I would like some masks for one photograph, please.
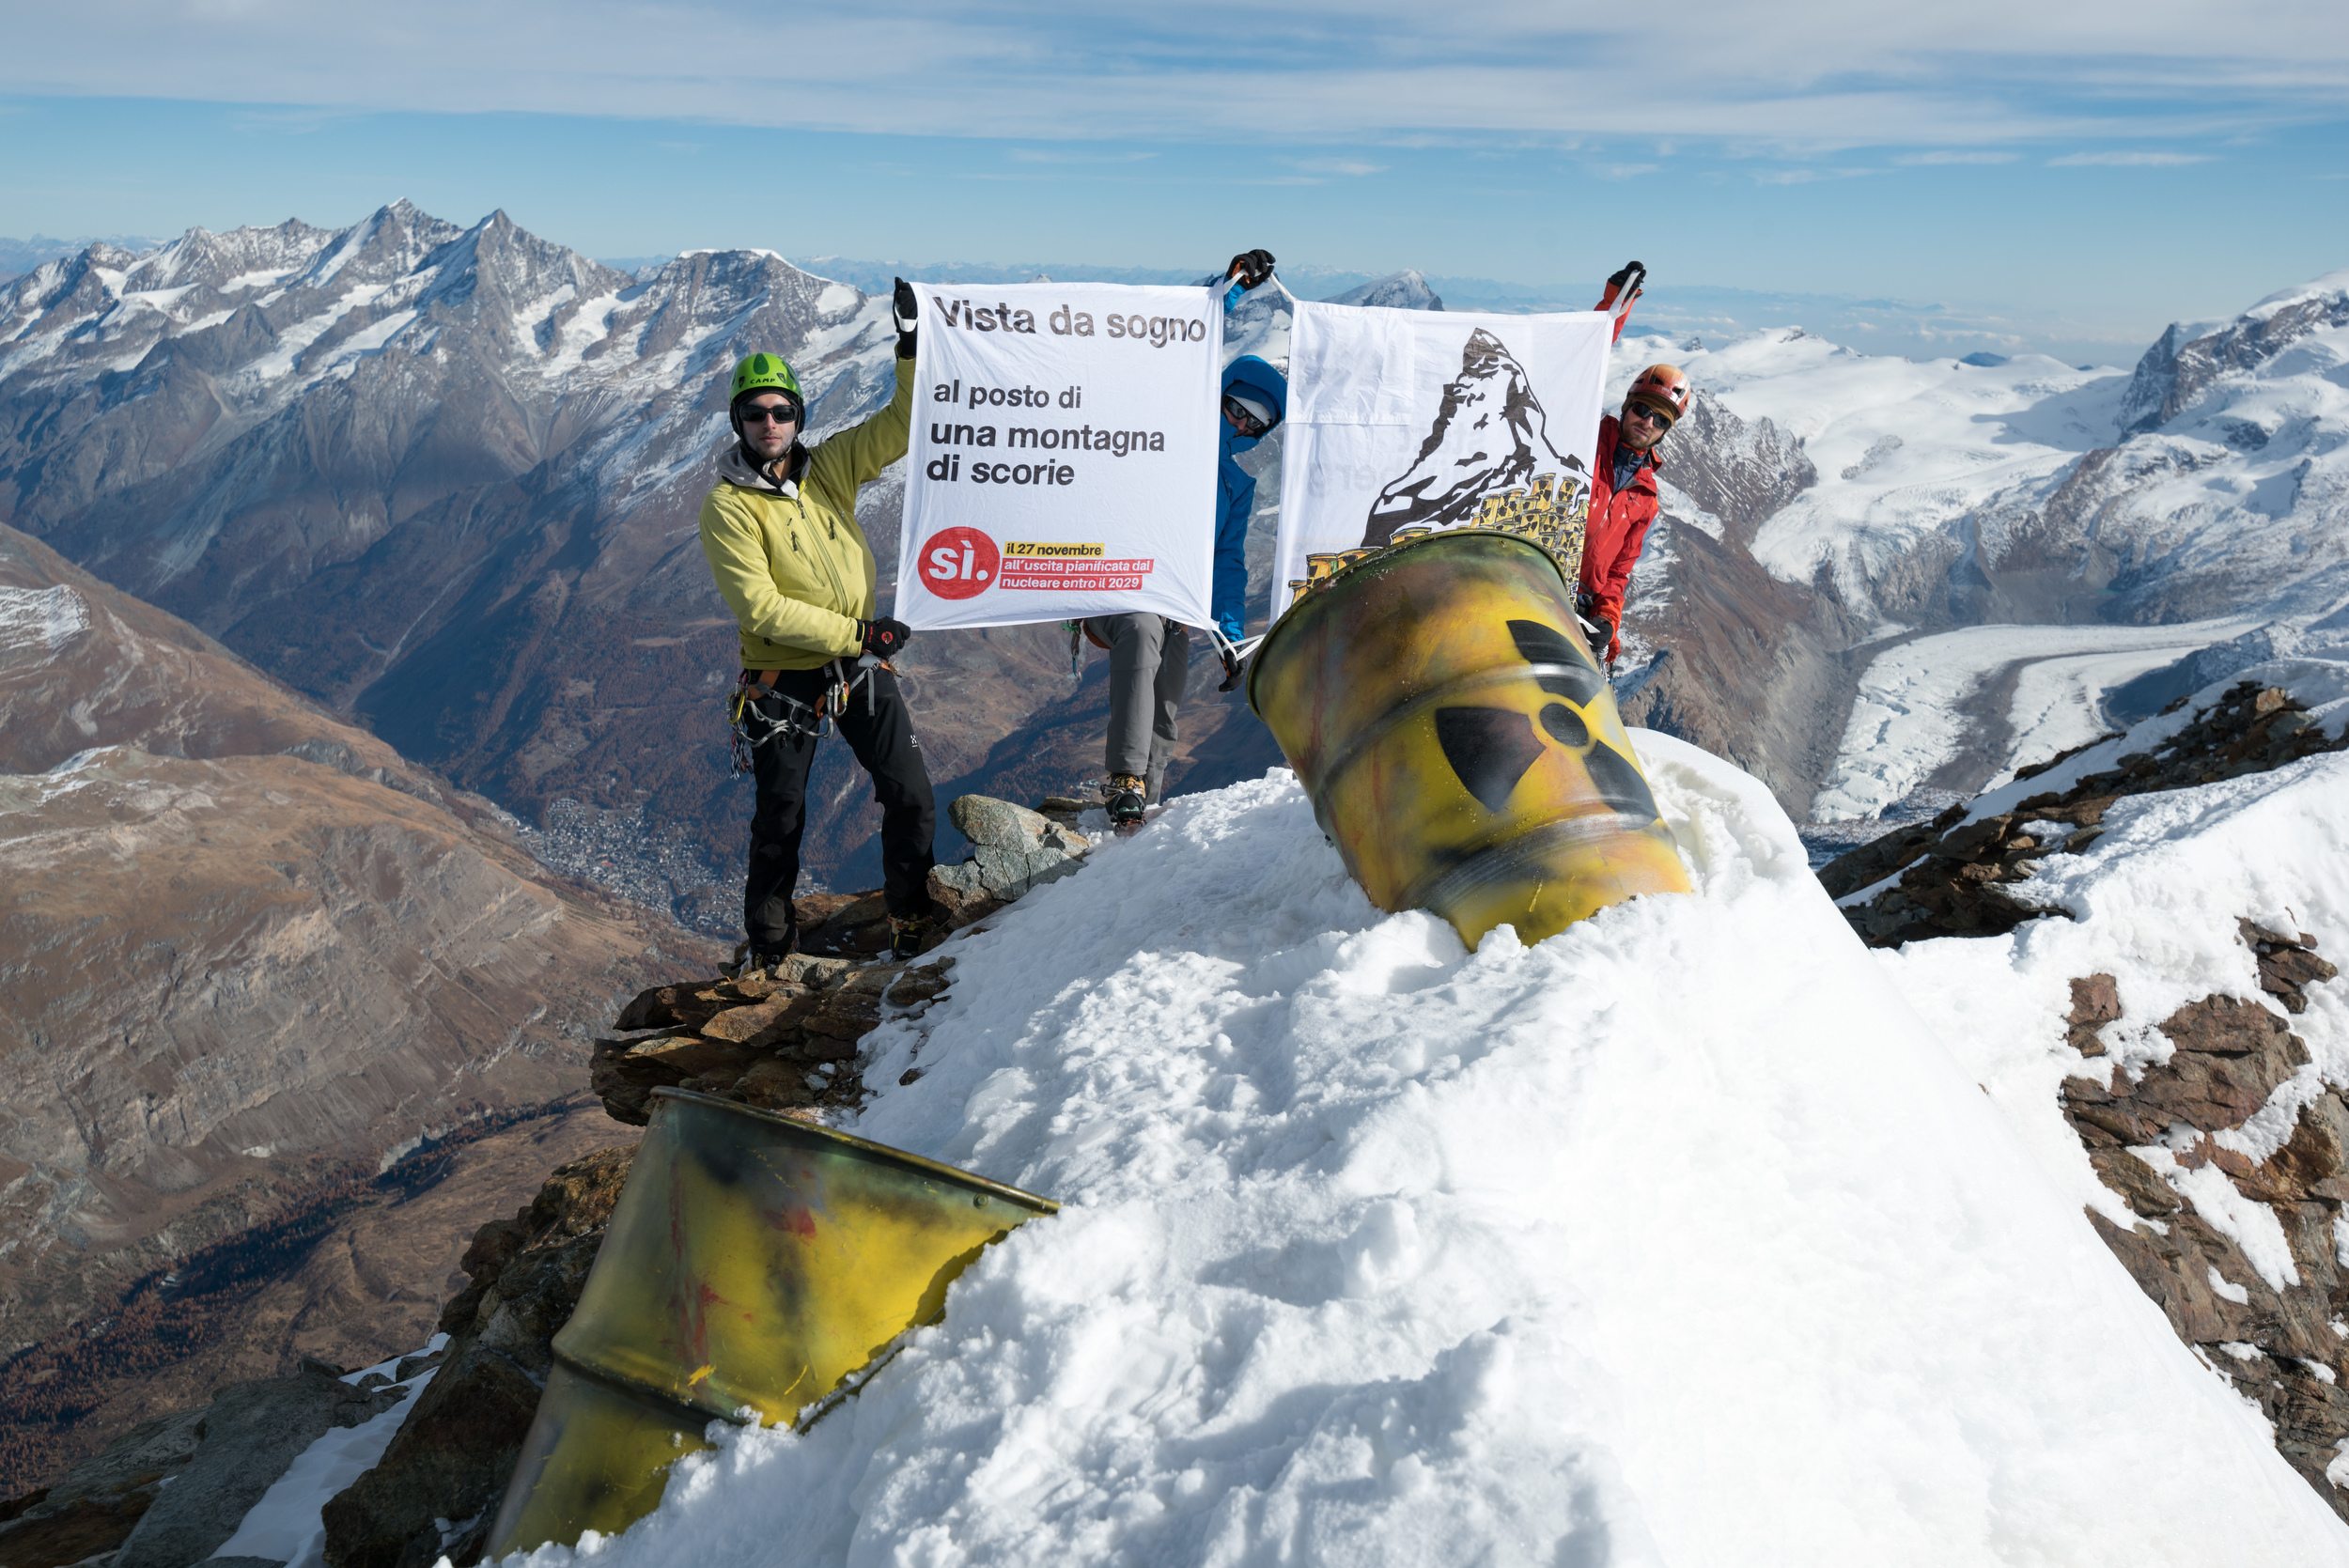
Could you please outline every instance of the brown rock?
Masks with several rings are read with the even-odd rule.
[[[2121,1195],[2133,1212],[2150,1219],[2165,1219],[2181,1209],[2183,1202],[2155,1171],[2124,1149],[2097,1149],[2091,1152],[2091,1162],[2104,1184]]]
[[[2117,1020],[2123,1016],[2114,975],[2098,973],[2070,981],[2071,1006],[2066,1017],[2068,1043],[2083,1056],[2093,1057],[2105,1054],[2105,1047],[2097,1036],[2102,1025]]]
[[[2115,1094],[2109,1083],[2092,1076],[2066,1077],[2059,1090],[2060,1107],[2091,1151],[2118,1149],[2153,1142],[2162,1129],[2143,1122],[2131,1101]]]
[[[2313,953],[2314,939],[2303,932],[2296,939],[2268,930],[2246,919],[2237,922],[2244,939],[2257,956],[2260,987],[2295,1015],[2306,1011],[2306,986],[2333,979],[2340,973],[2336,966]]]
[[[709,1017],[700,1027],[700,1033],[707,1038],[748,1047],[767,1045],[779,1037],[820,1005],[811,994],[786,988],[758,1002],[729,1008]]]
[[[2257,1201],[2272,1203],[2301,1203],[2314,1197],[2338,1203],[2327,1185],[2341,1174],[2344,1164],[2344,1140],[2349,1138],[2349,1113],[2337,1094],[2329,1089],[2303,1110],[2289,1140],[2264,1163],[2236,1177],[2237,1186]]]
[[[782,1110],[804,1106],[809,1096],[806,1070],[770,1056],[752,1063],[733,1086],[730,1096],[760,1109]]]
[[[2177,1123],[2206,1132],[2240,1126],[2262,1107],[2275,1088],[2309,1059],[2306,1049],[2281,1020],[2257,1003],[2214,995],[2185,1006],[2158,1027],[2178,1048],[2169,1062],[2149,1069],[2126,1095],[2148,1123],[2158,1127]]]
[[[2220,1298],[2210,1282],[2211,1258],[2219,1253],[2233,1255],[2232,1247],[2186,1210],[2181,1210],[2166,1222],[2168,1234],[2156,1234],[2142,1223],[2124,1231],[2091,1209],[2090,1222],[2143,1291],[2163,1310],[2176,1331],[2191,1344],[2250,1340],[2255,1315],[2251,1306]],[[2264,1292],[2256,1275],[2235,1255],[2237,1273],[2222,1272],[2221,1277],[2246,1288],[2255,1305]]]
[[[953,957],[940,957],[919,967],[910,969],[898,976],[887,994],[891,1001],[902,1005],[931,1000],[948,988],[951,984],[950,972],[956,963]]]

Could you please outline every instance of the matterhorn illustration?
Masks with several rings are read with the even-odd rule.
[[[1545,412],[1524,368],[1499,338],[1480,327],[1465,342],[1459,374],[1444,387],[1436,420],[1408,471],[1386,487],[1370,510],[1363,547],[1392,544],[1398,530],[1434,530],[1475,522],[1486,498],[1528,486],[1539,474],[1573,475],[1576,491],[1587,492],[1587,471],[1579,459],[1559,454],[1547,436]]]

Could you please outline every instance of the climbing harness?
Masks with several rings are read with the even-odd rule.
[[[868,715],[874,707],[870,679],[873,670],[886,666],[869,653],[860,658],[852,669],[837,659],[826,667],[829,675],[817,703],[810,705],[783,692],[770,680],[761,681],[756,672],[743,671],[729,703],[732,770],[736,775],[752,771],[754,750],[779,737],[790,744],[804,738],[820,739],[832,733],[836,720],[862,688]],[[759,705],[770,697],[783,706],[781,717],[770,717]],[[768,672],[771,678],[782,672]]]

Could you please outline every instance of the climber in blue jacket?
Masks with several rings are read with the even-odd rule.
[[[1146,803],[1159,797],[1175,736],[1175,721],[1189,663],[1190,629],[1158,615],[1134,613],[1091,618],[1082,624],[1087,637],[1111,652],[1110,716],[1105,760],[1104,806],[1112,824],[1125,829],[1142,821]],[[1236,461],[1285,416],[1286,383],[1280,371],[1252,354],[1236,360],[1222,371],[1217,511],[1210,611],[1222,640],[1223,691],[1236,687],[1239,664],[1231,648],[1244,634],[1247,584],[1246,544],[1256,483]],[[1235,256],[1226,276],[1234,285],[1227,303],[1272,276],[1274,257],[1261,249]]]
[[[1286,382],[1281,372],[1256,355],[1237,358],[1223,372],[1217,528],[1212,585],[1212,613],[1227,645],[1242,640],[1247,581],[1245,548],[1257,482],[1235,459],[1251,449],[1285,416]],[[1227,685],[1237,663],[1225,650]]]

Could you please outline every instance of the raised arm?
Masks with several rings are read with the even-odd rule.
[[[823,441],[810,451],[808,481],[811,487],[828,495],[843,511],[852,511],[858,489],[904,456],[908,451],[915,360],[902,357],[895,361],[895,387],[890,402],[862,422]]]

